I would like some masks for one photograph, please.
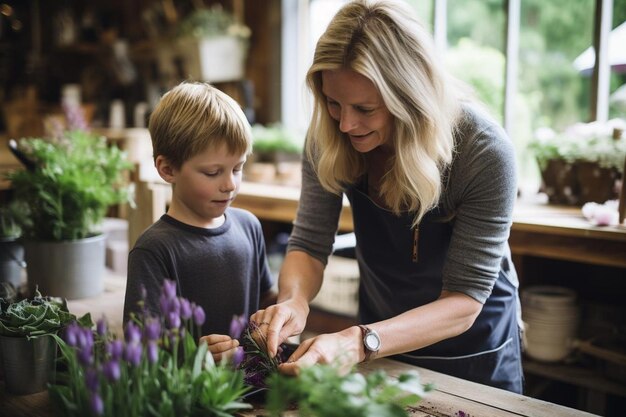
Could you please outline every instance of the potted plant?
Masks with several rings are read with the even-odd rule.
[[[117,339],[108,331],[105,319],[98,320],[95,333],[91,328],[74,324],[69,325],[61,338],[57,337],[66,370],[59,373],[56,384],[50,388],[51,398],[63,416],[105,415],[121,417],[158,415],[164,417],[193,416],[232,416],[239,410],[252,408],[241,400],[248,389],[244,384],[242,372],[233,368],[230,362],[215,363],[208,351],[207,343],[196,343],[206,316],[203,309],[176,295],[176,287],[174,281],[166,281],[162,289],[160,300],[161,314],[157,316],[146,311],[132,317],[125,327],[124,341]]]
[[[44,297],[37,290],[33,299],[26,299],[11,303],[0,297],[0,358],[7,392],[19,395],[28,394],[43,391],[54,378],[56,353],[56,343],[53,337],[62,327],[76,318],[69,313],[66,301],[56,298]],[[88,316],[84,316],[81,321],[90,320]]]
[[[29,287],[33,290],[37,285],[44,294],[71,299],[92,296],[102,292],[105,267],[105,235],[97,229],[110,205],[129,201],[130,189],[127,183],[127,172],[132,166],[126,159],[124,153],[116,147],[107,145],[105,138],[97,136],[85,131],[73,130],[66,132],[58,139],[26,138],[13,143],[17,153],[28,168],[9,173],[7,178],[11,181],[15,200],[26,207],[22,228]]]
[[[20,287],[22,279],[22,271],[26,265],[24,261],[24,250],[20,241],[18,240],[21,235],[20,219],[22,218],[23,208],[14,201],[4,206],[0,207],[0,283],[8,283],[16,289]]]
[[[209,8],[205,7],[196,8],[181,21],[176,29],[177,40],[174,46],[177,53],[182,54],[186,72],[192,79],[214,83],[240,80],[244,78],[245,70],[245,62],[247,54],[250,29],[239,21],[230,13],[226,11],[219,5],[215,5]]]
[[[253,153],[244,167],[246,177],[252,181],[267,182],[279,182],[289,184],[295,184],[299,182],[300,176],[300,161],[304,140],[294,132],[286,128],[281,123],[275,123],[266,126],[259,124],[252,125],[253,143]]]
[[[530,143],[529,147],[536,157],[542,176],[542,189],[548,196],[550,203],[580,205],[589,202],[601,203],[618,197],[617,182],[623,175],[624,163],[626,156],[626,138],[622,137],[624,121],[614,120],[606,124],[592,123],[584,124],[580,123],[572,126],[560,134],[548,129],[540,129]]]

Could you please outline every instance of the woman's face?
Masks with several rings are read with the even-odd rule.
[[[322,91],[326,99],[327,108],[331,117],[338,122],[338,126],[341,132],[345,133],[355,150],[363,153],[371,151],[383,145],[391,146],[390,132],[392,127],[392,116],[385,105],[379,92],[372,82],[362,75],[347,69],[322,71]]]

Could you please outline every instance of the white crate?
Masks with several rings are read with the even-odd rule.
[[[324,281],[319,293],[311,303],[314,306],[330,312],[342,314],[352,317],[356,317],[358,310],[359,267],[356,260],[337,256],[330,256],[324,275]]]

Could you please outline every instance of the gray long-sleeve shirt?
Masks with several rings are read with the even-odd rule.
[[[447,247],[440,250],[447,253],[440,274],[444,290],[461,292],[485,304],[501,269],[513,285],[517,287],[517,279],[511,260],[507,241],[512,219],[512,211],[516,196],[516,176],[514,152],[512,144],[501,127],[474,109],[466,107],[455,138],[456,144],[455,154],[439,204],[439,209],[452,218],[452,234]],[[301,196],[297,215],[289,242],[288,251],[295,250],[305,251],[325,264],[332,248],[342,205],[342,195],[337,195],[324,190],[317,178],[309,161],[303,160]],[[397,310],[394,299],[369,300],[361,298],[359,303],[388,303],[389,306],[376,306],[377,310]],[[375,264],[383,259],[358,259],[362,263]],[[360,271],[373,269],[362,266]],[[381,233],[381,238],[389,236]],[[359,244],[357,232],[357,249]]]

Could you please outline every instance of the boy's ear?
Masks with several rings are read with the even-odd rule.
[[[171,184],[175,182],[175,173],[176,169],[174,167],[164,155],[158,155],[155,161],[155,166],[161,178],[165,181]]]

